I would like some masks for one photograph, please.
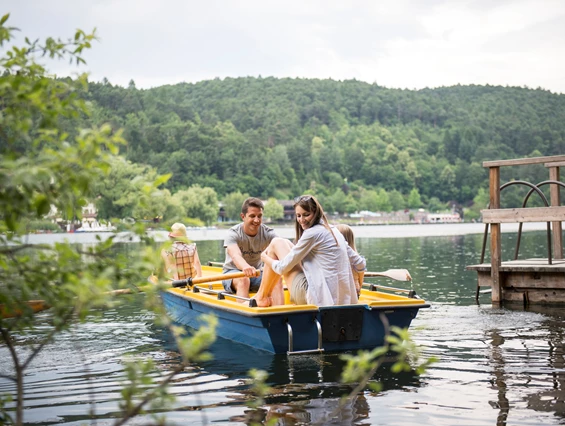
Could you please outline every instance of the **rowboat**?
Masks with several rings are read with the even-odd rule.
[[[352,351],[362,349],[371,349],[383,345],[385,336],[392,325],[407,329],[420,309],[429,307],[428,303],[421,299],[412,291],[374,285],[362,289],[358,304],[321,307],[309,304],[303,305],[290,304],[289,292],[285,290],[285,304],[280,306],[264,307],[257,307],[253,299],[240,298],[225,291],[221,283],[221,268],[210,266],[203,266],[203,284],[196,284],[189,279],[172,282],[175,287],[168,288],[162,292],[163,303],[174,321],[182,325],[197,329],[200,325],[199,317],[204,314],[214,314],[218,319],[217,335],[224,338],[268,352],[277,354],[284,353],[290,355],[306,353]],[[206,283],[206,277],[217,279]]]

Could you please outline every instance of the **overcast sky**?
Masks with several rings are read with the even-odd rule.
[[[99,40],[86,56],[87,66],[78,69],[90,72],[90,80],[99,81],[105,76],[111,83],[126,86],[132,78],[139,88],[228,77],[259,76],[347,79],[356,79],[391,88],[415,89],[462,84],[482,84],[537,87],[565,94],[565,0],[232,0],[7,0],[0,9],[0,14],[11,13],[8,25],[20,28],[17,40],[21,45],[24,36],[31,38],[50,36],[70,38],[78,27],[86,31],[96,28]],[[62,75],[77,71],[64,63],[48,64],[50,70]]]

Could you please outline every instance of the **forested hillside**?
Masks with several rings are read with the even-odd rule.
[[[109,121],[117,128],[122,126],[128,144],[123,153],[131,162],[151,165],[161,173],[174,173],[167,186],[173,192],[195,185],[214,188],[220,198],[237,191],[267,198],[289,199],[306,191],[317,193],[335,211],[350,211],[364,208],[388,210],[409,203],[436,208],[448,202],[470,205],[481,188],[488,189],[488,175],[481,163],[486,160],[565,154],[565,96],[538,89],[486,86],[459,86],[415,91],[383,88],[377,85],[354,81],[260,78],[229,78],[139,90],[131,82],[128,88],[113,86],[108,82],[90,83],[87,96],[95,106],[94,123],[98,124]],[[548,176],[522,176],[521,179],[542,180]]]

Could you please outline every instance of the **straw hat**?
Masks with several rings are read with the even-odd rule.
[[[169,237],[174,238],[185,238],[187,237],[186,228],[184,224],[180,223],[174,223],[171,227],[171,231],[168,235]]]

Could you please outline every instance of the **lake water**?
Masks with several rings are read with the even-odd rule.
[[[424,355],[436,355],[440,360],[421,377],[411,373],[396,375],[383,368],[374,376],[385,385],[380,393],[366,391],[344,409],[332,424],[385,425],[530,425],[565,423],[565,399],[564,310],[555,308],[491,307],[489,295],[481,295],[480,304],[475,303],[476,273],[464,270],[466,265],[478,263],[482,242],[482,233],[468,232],[457,235],[430,224],[402,229],[413,236],[375,238],[376,234],[386,234],[386,227],[356,228],[358,250],[367,257],[369,271],[380,271],[392,268],[408,268],[413,278],[412,286],[432,307],[421,311],[411,325],[412,336],[424,349]],[[116,416],[124,360],[131,356],[154,358],[164,372],[177,362],[177,354],[168,333],[152,324],[152,316],[142,309],[143,295],[138,295],[132,303],[103,313],[102,317],[77,327],[74,331],[60,336],[34,362],[26,377],[26,422],[37,424],[111,424]],[[244,423],[251,395],[244,381],[251,367],[267,370],[274,391],[263,407],[266,418],[276,417],[279,425],[309,424],[321,420],[351,388],[338,381],[343,363],[336,354],[312,355],[291,357],[271,355],[220,339],[213,347],[214,360],[194,365],[174,381],[171,390],[177,399],[172,408],[163,410],[169,423],[222,425]],[[523,234],[520,257],[544,257],[546,252],[545,234],[539,230]],[[221,260],[223,255],[220,238],[198,241],[200,257],[204,260]],[[502,235],[504,261],[512,256],[516,238],[514,231]],[[6,348],[0,347],[0,375],[11,372]],[[394,283],[381,278],[366,280],[387,285],[410,287],[410,283]],[[14,386],[0,378],[0,393],[12,392]],[[132,423],[147,423],[150,419],[142,417]]]

